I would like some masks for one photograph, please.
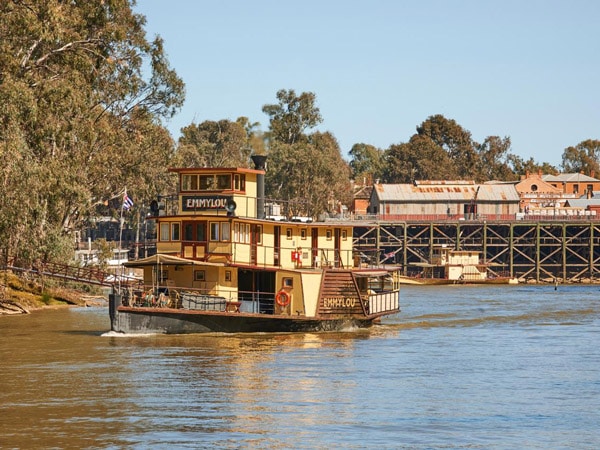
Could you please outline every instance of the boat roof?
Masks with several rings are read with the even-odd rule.
[[[203,167],[189,167],[185,168],[169,168],[168,171],[178,173],[233,173],[231,172],[241,173],[264,174],[265,172],[264,170],[260,170],[247,168],[223,167],[213,167],[209,168]]]
[[[197,261],[166,254],[155,254],[141,259],[124,263],[123,266],[128,267],[145,267],[163,264],[164,265],[186,265],[209,266],[224,266],[224,263],[216,262]]]

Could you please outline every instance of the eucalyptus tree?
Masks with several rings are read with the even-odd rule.
[[[517,176],[523,175],[527,173],[536,173],[540,172],[544,174],[557,174],[560,172],[558,168],[547,162],[541,162],[543,163],[536,162],[531,156],[528,160],[524,160],[522,157],[512,154],[507,157],[507,164],[512,168],[512,172]]]
[[[265,180],[266,196],[288,200],[294,206],[293,213],[318,217],[321,213],[334,213],[339,209],[341,204],[347,204],[351,201],[350,168],[347,162],[342,157],[338,142],[330,132],[307,132],[323,121],[313,93],[302,93],[298,95],[292,90],[281,90],[277,92],[278,104],[264,105],[263,110],[270,118],[269,130],[266,134],[268,138],[268,168]]]
[[[234,122],[228,120],[212,121],[206,121],[199,124],[192,124],[182,128],[176,157],[175,164],[184,167],[248,167],[250,163],[250,156],[252,152],[252,125],[248,123],[247,118],[241,118]]]
[[[314,217],[324,213],[336,214],[342,204],[348,205],[351,200],[350,173],[350,167],[343,159],[337,142],[331,133],[321,133],[317,132],[309,136],[303,141],[292,144],[276,142],[270,148],[266,181],[266,187],[268,196],[287,202],[289,215],[305,215]]]
[[[362,143],[358,143],[353,145],[352,149],[350,150],[349,155],[351,157],[350,164],[353,179],[357,182],[361,182],[361,178],[365,181],[370,180],[374,180],[382,178],[384,167],[384,151],[372,145]]]
[[[422,124],[417,127],[417,134],[428,137],[438,146],[447,152],[453,163],[457,176],[466,179],[470,179],[477,178],[478,156],[470,132],[461,127],[455,120],[445,118],[443,115],[438,114],[428,117]]]
[[[511,148],[511,141],[509,137],[501,138],[498,136],[488,136],[482,144],[478,145],[477,150],[479,157],[477,160],[479,167],[477,171],[478,177],[474,177],[476,181],[500,180],[505,181],[518,180],[519,174],[511,170],[510,162]]]
[[[185,86],[168,64],[160,36],[148,41],[144,30],[145,18],[132,11],[133,0],[92,0],[84,2],[66,2],[58,0],[6,0],[0,4],[0,156],[3,161],[11,161],[3,167],[0,191],[0,242],[4,250],[25,259],[48,258],[63,255],[73,248],[70,234],[81,221],[93,213],[94,207],[119,194],[126,186],[141,205],[146,195],[155,194],[166,181],[156,170],[167,164],[173,153],[173,141],[160,123],[162,119],[172,116],[183,103]]]
[[[270,117],[270,126],[269,135],[272,140],[287,144],[294,144],[306,138],[306,131],[317,126],[323,120],[319,109],[316,105],[316,97],[315,93],[305,92],[297,96],[294,90],[279,90],[276,95],[279,103],[263,105],[262,111]]]
[[[386,183],[412,183],[416,180],[434,180],[455,179],[457,175],[453,162],[448,154],[428,136],[416,134],[412,136],[408,143],[395,144],[389,147],[385,153],[385,165],[383,181]]]
[[[579,143],[575,146],[570,146],[565,149],[562,156],[562,167],[565,172],[569,173],[578,172],[582,172],[588,175],[594,174],[596,177],[600,176],[600,140],[589,139]]]

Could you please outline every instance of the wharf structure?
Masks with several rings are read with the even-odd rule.
[[[405,276],[415,275],[419,265],[431,261],[436,248],[445,247],[456,250],[477,252],[491,275],[517,278],[521,282],[600,282],[600,210],[594,207],[594,196],[600,189],[600,180],[580,174],[564,174],[550,178],[529,173],[518,182],[503,182],[478,184],[472,181],[416,181],[410,184],[389,185],[376,183],[372,189],[367,213],[354,219],[362,219],[362,226],[354,228],[354,246],[357,256],[366,264],[389,264],[401,266]],[[581,201],[585,203],[574,208],[574,201]]]
[[[366,264],[380,264],[400,265],[405,275],[411,275],[415,269],[412,264],[430,261],[435,247],[445,246],[459,250],[480,251],[482,263],[488,264],[491,275],[516,277],[522,282],[600,283],[600,220],[590,216],[545,217],[533,217],[520,220],[482,219],[466,220],[462,219],[380,220],[369,222],[365,221],[354,229],[354,247],[358,257]]]

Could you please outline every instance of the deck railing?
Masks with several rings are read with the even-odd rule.
[[[371,294],[368,296],[369,300],[369,306],[368,310],[369,314],[375,314],[398,310],[399,306],[399,290],[394,290],[375,294]]]

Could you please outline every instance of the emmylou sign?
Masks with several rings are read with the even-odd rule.
[[[231,197],[215,196],[182,196],[182,210],[185,211],[214,210],[225,210],[228,204],[232,199]]]

